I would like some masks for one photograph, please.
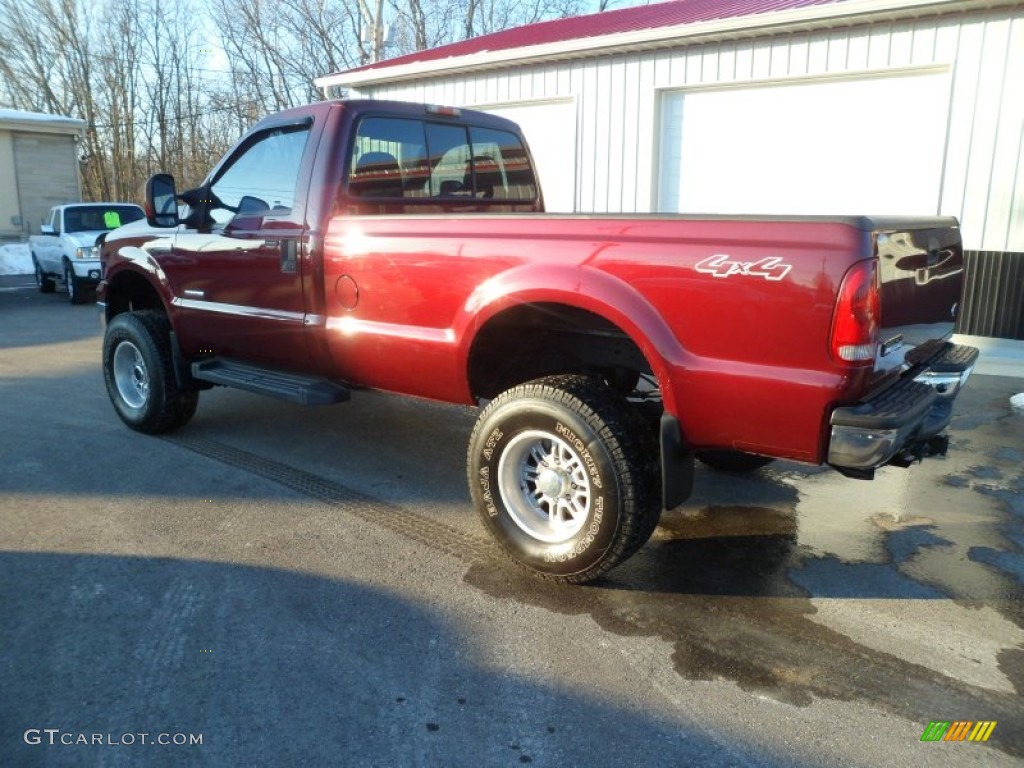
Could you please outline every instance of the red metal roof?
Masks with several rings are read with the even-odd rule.
[[[469,39],[431,49],[420,51],[352,69],[346,72],[359,72],[461,56],[489,51],[497,51],[651,29],[761,14],[771,12],[836,3],[844,0],[671,0],[671,1],[531,24]]]

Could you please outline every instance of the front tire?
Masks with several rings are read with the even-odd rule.
[[[172,430],[186,424],[196,411],[199,392],[179,390],[175,379],[170,344],[170,325],[165,315],[157,311],[141,311],[118,314],[108,324],[103,343],[103,369],[108,394],[119,417],[133,430],[149,434],[155,434]]]
[[[623,399],[598,379],[570,375],[547,377],[515,387],[496,397],[481,413],[469,443],[468,476],[471,494],[485,525],[515,562],[543,578],[572,583],[583,583],[595,579],[625,560],[645,543],[657,525],[661,510],[656,446],[644,424]]]
[[[72,304],[77,305],[84,303],[85,299],[83,286],[70,264],[65,262],[64,267],[64,278],[68,294],[69,300]]]

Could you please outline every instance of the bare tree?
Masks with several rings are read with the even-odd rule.
[[[281,7],[285,9],[284,26],[297,44],[293,52],[292,64],[300,75],[308,77],[307,83],[312,89],[312,79],[323,74],[357,66],[361,63],[366,52],[353,44],[361,41],[361,14],[352,14],[350,4],[325,0],[282,0]],[[307,96],[312,99],[317,98],[314,90]],[[360,51],[353,56],[353,49]]]
[[[540,21],[578,15],[586,10],[583,0],[389,0],[391,12],[400,28],[400,45],[391,52],[397,54],[429,48]]]
[[[40,23],[34,8],[15,0],[0,0],[0,74],[5,102],[18,109],[66,114],[69,106],[65,98],[58,75],[59,63],[54,53],[53,30]]]

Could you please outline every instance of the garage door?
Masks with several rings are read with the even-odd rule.
[[[575,204],[576,178],[576,106],[573,100],[561,100],[477,108],[512,120],[520,125],[526,138],[539,174],[546,210],[553,212],[573,212]]]
[[[659,210],[667,212],[750,214],[937,214],[948,117],[949,77],[947,71],[929,71],[852,79],[816,80],[719,89],[666,92],[663,96],[659,172]]]

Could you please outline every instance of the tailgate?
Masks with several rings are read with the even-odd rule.
[[[964,274],[962,244],[956,219],[935,217],[916,219],[871,219],[873,247],[878,266],[879,288],[879,341],[871,388],[857,403],[835,408],[830,417],[831,428],[827,462],[850,477],[872,478],[875,468],[889,463],[904,467],[928,455],[945,454],[949,439],[943,434],[951,419],[953,401],[972,371],[979,351],[947,342],[957,318]]]
[[[963,277],[963,251],[957,219],[929,217],[916,219],[875,219],[872,237],[879,267],[881,316],[876,373],[880,378],[900,370],[907,356],[917,349],[916,357],[952,334],[959,307]]]

